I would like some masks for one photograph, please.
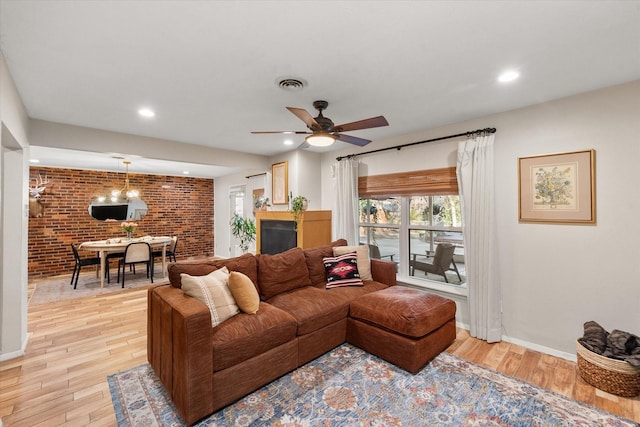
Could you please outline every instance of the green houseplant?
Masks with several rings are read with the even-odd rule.
[[[251,219],[243,217],[235,213],[230,223],[231,227],[231,231],[233,235],[240,241],[239,245],[243,253],[249,252],[248,251],[250,243],[254,241],[256,236],[256,231],[255,222]]]
[[[303,196],[297,196],[292,200],[291,211],[293,213],[296,231],[297,231],[298,223],[301,213],[306,210],[308,205],[308,199]]]
[[[269,197],[265,197],[263,194],[262,196],[255,198],[254,199],[254,208],[257,210],[265,210],[270,206],[269,201]]]

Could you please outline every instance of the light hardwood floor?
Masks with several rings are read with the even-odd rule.
[[[110,374],[142,364],[146,361],[146,287],[92,297],[88,297],[29,307],[28,324],[30,338],[25,356],[0,363],[0,415],[4,426],[52,426],[117,425],[106,378]],[[509,343],[488,344],[473,338],[464,330],[458,330],[457,338],[447,351],[473,362],[489,367],[636,421],[640,423],[640,398],[622,398],[599,391],[583,381],[577,373],[575,363],[543,354]]]

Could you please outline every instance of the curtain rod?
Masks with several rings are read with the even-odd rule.
[[[264,172],[260,173],[251,175],[245,177],[245,179],[249,179],[250,178],[259,176],[266,175],[266,172]]]
[[[353,157],[385,151],[395,149],[400,150],[403,148],[420,144],[438,141],[448,139],[465,136],[469,137],[476,134],[480,134],[485,133],[490,134],[496,132],[496,128],[486,128],[480,129],[474,131],[470,131],[462,133],[426,140],[389,147],[368,151],[360,153],[354,153],[349,155],[336,157],[336,160],[339,161],[346,158],[348,159]]]

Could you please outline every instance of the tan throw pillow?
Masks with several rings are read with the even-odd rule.
[[[223,267],[204,276],[192,276],[185,273],[181,273],[182,290],[186,294],[197,299],[203,303],[210,309],[212,325],[214,327],[228,319],[239,313],[239,309],[229,289],[228,284],[229,272],[227,268]]]
[[[341,246],[333,248],[333,252],[334,256],[343,255],[352,252],[356,252],[357,256],[357,266],[360,277],[360,279],[364,281],[369,280],[373,280],[371,271],[369,253],[369,247],[366,245],[359,245],[357,246]]]
[[[231,292],[237,304],[242,311],[249,314],[254,314],[258,312],[260,299],[256,287],[248,276],[239,272],[232,271],[229,276],[228,285]]]

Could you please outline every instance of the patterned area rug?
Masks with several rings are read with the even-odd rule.
[[[447,353],[442,353],[417,375],[412,375],[365,352],[348,344],[344,344],[317,359],[199,422],[197,426],[406,426],[637,426],[637,424],[557,394],[465,361]],[[109,376],[108,381],[119,426],[184,426],[161,383],[149,365],[145,365]]]

